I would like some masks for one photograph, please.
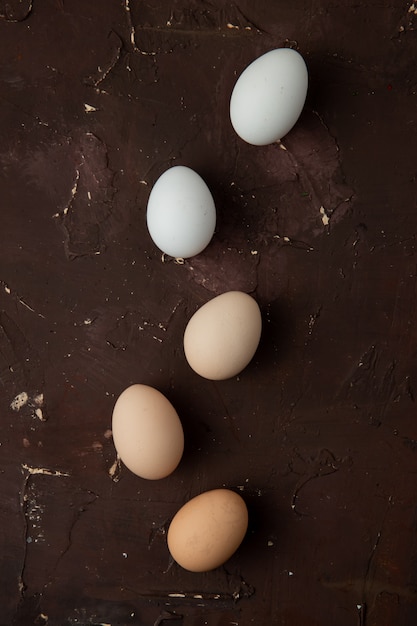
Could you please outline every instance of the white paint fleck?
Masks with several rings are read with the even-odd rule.
[[[116,458],[114,462],[108,471],[109,475],[114,482],[118,482],[119,478],[120,478],[121,466],[120,458],[117,455]]]
[[[175,598],[184,598],[187,596],[183,593],[170,593],[169,592],[168,597]]]
[[[256,250],[251,250],[251,255],[257,255],[258,253],[258,251]]]
[[[84,108],[86,113],[88,113],[97,111],[99,110],[95,107],[86,103],[84,103]]]
[[[11,409],[15,411],[19,411],[22,407],[26,405],[29,399],[28,393],[24,391],[16,395],[16,396],[13,400],[10,405]]]
[[[320,213],[322,221],[324,226],[326,226],[329,224],[330,218],[325,209],[322,205],[320,208]]]
[[[33,402],[35,405],[40,407],[43,406],[44,400],[44,395],[43,393],[39,393],[33,397]]]
[[[42,409],[38,407],[38,408],[35,409],[35,414],[37,418],[41,421],[45,421],[45,419],[43,415]]]
[[[8,287],[9,286],[5,284],[4,287],[5,292],[10,295],[11,293],[11,289]]]
[[[267,543],[268,547],[272,547],[274,544],[274,542],[270,540],[269,539]]]

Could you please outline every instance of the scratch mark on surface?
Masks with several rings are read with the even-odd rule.
[[[75,179],[73,185],[71,189],[70,196],[71,196],[69,201],[62,211],[63,212],[58,212],[52,215],[53,218],[57,218],[63,215],[67,215],[75,196],[77,192],[79,179],[80,179],[80,170],[76,168],[75,175]]]
[[[108,473],[111,479],[116,483],[119,481],[122,468],[121,463],[120,457],[117,455],[115,460],[111,467],[109,468]]]
[[[157,538],[158,537],[165,537],[167,534],[168,529],[169,525],[169,521],[167,521],[155,527],[153,527],[150,531],[150,532],[148,540],[148,549],[150,550],[152,545]]]
[[[286,154],[276,155],[291,173],[295,182],[302,188],[302,196],[309,198],[309,205],[306,204],[304,210],[310,210],[313,230],[317,234],[322,234],[313,223],[317,221],[317,212],[324,226],[329,226],[330,219],[338,212],[338,220],[347,212],[347,203],[353,199],[353,191],[346,183],[341,163],[339,146],[320,115],[315,111],[305,110],[299,124],[295,126],[285,138],[285,143],[281,141],[276,142],[277,148]]]
[[[283,236],[276,234],[272,238],[279,240],[282,246],[287,245],[297,249],[304,250],[308,252],[314,251],[314,247],[306,242],[294,239],[287,236]]]
[[[10,287],[5,281],[1,280],[0,281],[0,285],[2,285],[4,290],[7,295],[10,295],[18,302],[24,307],[31,312],[36,314],[43,319],[45,319],[44,315],[40,313],[37,313],[34,308],[29,305],[19,294],[10,288]]]
[[[311,480],[335,473],[339,468],[336,458],[330,450],[326,449],[321,449],[316,458],[310,460],[309,463],[311,466],[305,473],[305,474],[297,483],[294,490],[291,501],[291,508],[298,516],[308,516],[308,514],[299,511],[297,507],[297,502],[300,492]]]
[[[130,4],[130,0],[124,0],[124,7],[127,19],[130,36],[130,40],[133,50],[142,54],[147,55],[153,55],[157,54],[153,52],[152,53],[148,53],[140,50],[136,43],[136,33],[134,25],[132,20]]]
[[[97,500],[99,496],[95,493],[89,490],[88,491],[88,500],[83,501],[81,505],[74,512],[73,518],[68,532],[68,541],[66,546],[63,550],[58,557],[56,561],[54,570],[56,571],[65,556],[71,548],[73,543],[73,539],[74,529],[84,512],[86,512],[87,508]]]
[[[71,260],[78,257],[101,253],[105,246],[107,237],[109,233],[107,227],[112,215],[113,201],[115,190],[113,183],[115,174],[109,167],[109,163],[107,146],[92,132],[81,133],[71,145],[70,150],[71,159],[76,161],[74,180],[69,195],[69,200],[63,210],[54,214],[52,218],[59,218],[59,222],[65,234],[64,246],[67,257]]]
[[[417,597],[417,588],[413,585],[406,586],[402,585],[395,585],[386,581],[375,579],[371,583],[370,587],[374,596],[380,595],[384,591],[392,595],[397,595],[405,599],[415,600]],[[358,589],[361,589],[363,585],[363,578],[349,578],[348,580],[332,581],[320,580],[321,584],[325,587],[333,589],[338,589],[342,591],[354,593],[356,594]],[[358,602],[356,606],[359,611],[362,606],[362,604]]]
[[[222,394],[219,389],[218,385],[213,381],[212,385],[216,393],[218,398],[222,405],[225,413],[225,419],[227,419],[228,426],[229,426],[232,434],[235,440],[239,442],[240,438],[238,430],[235,421],[235,419],[230,413],[225,400]]]
[[[21,467],[23,471],[24,479],[22,487],[20,491],[20,509],[22,513],[24,525],[23,534],[24,532],[24,550],[18,583],[19,593],[22,599],[25,593],[26,587],[24,580],[27,559],[28,547],[32,541],[44,540],[43,534],[39,527],[40,516],[43,510],[37,503],[35,497],[35,493],[31,498],[30,491],[31,479],[37,476],[60,477],[69,477],[70,474],[62,471],[43,467],[37,467],[22,463]],[[29,532],[30,527],[36,531],[37,534],[33,539]]]
[[[137,51],[135,40],[135,29],[132,23],[131,16],[131,12],[129,0],[124,0],[124,7],[126,12],[128,16],[129,25],[130,29],[130,37],[132,45],[135,51],[136,49]]]
[[[10,390],[10,396],[15,397],[24,390],[28,395],[29,399],[27,403],[21,407],[23,411],[26,411],[26,407],[33,408],[33,404],[31,400],[31,390],[37,390],[43,387],[44,383],[41,371],[40,360],[38,355],[32,347],[24,334],[16,323],[4,310],[0,310],[0,382],[5,388]],[[22,395],[21,401],[18,400],[16,406],[25,398]],[[39,395],[36,391],[35,396]]]
[[[115,31],[111,31],[108,38],[113,47],[111,57],[105,69],[98,65],[96,76],[91,76],[86,80],[87,84],[90,84],[95,87],[97,91],[100,84],[106,79],[110,73],[116,66],[120,59],[123,46],[122,42],[120,38]]]
[[[368,558],[363,579],[362,596],[362,605],[364,613],[363,612],[362,623],[365,626],[367,619],[367,610],[372,600],[372,605],[375,603],[376,595],[372,594],[372,587],[375,574],[371,572],[373,564],[381,538],[388,514],[393,504],[393,499],[391,494],[388,499],[387,505],[381,520],[380,525],[377,531],[375,539]]]
[[[178,620],[182,620],[183,616],[180,614],[175,613],[164,610],[158,617],[155,621],[153,625],[154,626],[160,626],[166,621]]]
[[[308,325],[309,328],[308,333],[310,335],[312,334],[315,323],[316,323],[320,316],[322,311],[322,306],[320,306],[315,313],[310,315],[310,317]]]
[[[398,402],[403,396],[413,400],[413,392],[409,385],[409,376],[399,382],[397,378],[397,361],[390,354],[386,354],[377,346],[371,345],[359,358],[351,372],[343,382],[337,394],[339,396],[345,396],[349,401],[353,401],[357,407],[366,408],[372,412],[377,412],[378,424],[385,415],[391,403]]]
[[[54,470],[47,468],[30,466],[26,464],[22,464],[22,469],[28,472],[28,476],[39,475],[43,475],[57,477],[68,477],[72,474],[65,472],[58,470]]]

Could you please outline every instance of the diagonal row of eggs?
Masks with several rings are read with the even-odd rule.
[[[300,54],[293,49],[281,48],[266,53],[250,64],[235,83],[230,102],[230,117],[233,128],[242,139],[254,145],[265,145],[280,140],[293,127],[301,113],[306,98],[308,79],[306,65]],[[185,330],[183,342],[185,359],[196,373],[209,380],[224,380],[237,375],[248,365],[257,350],[261,335],[262,321],[259,306],[250,295],[237,291],[229,291],[214,298],[202,306],[190,319]],[[142,384],[134,384],[123,391],[115,403],[112,419],[113,440],[119,458],[130,471],[143,478],[153,480],[164,478],[174,471],[182,458],[184,447],[184,435],[180,418],[170,401],[155,388]],[[186,503],[172,519],[167,536],[168,548],[174,560],[186,569],[196,572],[208,571],[221,565],[235,552],[247,532],[248,512],[244,500],[230,489],[215,489],[200,494]],[[174,166],[163,173],[152,188],[147,205],[147,226],[152,240],[164,253],[176,258],[191,258],[204,250],[213,237],[216,224],[216,211],[213,198],[204,180],[193,170],[185,166]]]
[[[118,398],[113,409],[112,424],[113,440],[119,458],[130,471],[142,478],[153,480],[165,478],[175,470],[180,462],[184,451],[184,434],[181,421],[173,405],[159,390],[144,384],[134,384],[125,389]],[[257,302],[248,294],[238,291],[230,291],[213,298],[196,311],[187,324],[184,334],[184,354],[189,364],[196,373],[209,380],[223,380],[237,375],[248,365],[257,350],[261,335],[262,325],[261,313]],[[228,489],[216,489],[199,495],[184,505],[173,519],[170,525],[167,538],[169,550],[175,561],[190,571],[207,571],[221,565],[234,553],[246,534],[248,522],[247,508],[241,496]]]

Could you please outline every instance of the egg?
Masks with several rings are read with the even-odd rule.
[[[194,371],[203,377],[212,380],[222,380],[230,378],[238,374],[246,367],[253,357],[256,351],[260,340],[262,325],[261,313],[257,302],[249,295],[240,291],[228,291],[210,300],[197,310],[188,322],[184,334],[184,351],[187,362]]]
[[[266,145],[277,141],[287,134],[298,120],[305,103],[308,85],[308,71],[303,57],[295,50],[288,48],[278,48],[270,51],[257,58],[240,75],[233,89],[230,102],[230,117],[232,125],[239,136],[245,141],[254,145]]]
[[[154,184],[149,197],[147,207],[147,225],[150,236],[157,247],[166,254],[176,258],[186,258],[194,256],[203,251],[212,239],[216,223],[216,212],[214,200],[208,187],[203,179],[195,171],[188,167],[179,165],[172,167],[163,173]]]
[[[174,560],[185,569],[194,572],[202,572],[209,571],[218,567],[227,561],[239,547],[247,531],[248,523],[248,512],[244,500],[236,493],[227,489],[216,489],[202,493],[190,500],[176,513],[169,527],[167,535],[168,548]]]
[[[184,437],[182,425],[175,409],[166,397],[156,389],[150,386],[142,384],[134,384],[125,389],[118,398],[113,409],[112,422],[112,431],[115,448],[121,460],[130,471],[143,478],[152,480],[164,478],[173,472],[180,462],[184,448]]]

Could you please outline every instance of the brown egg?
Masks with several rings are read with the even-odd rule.
[[[260,309],[256,301],[248,294],[238,291],[228,291],[214,298],[205,304],[192,316],[187,325],[184,335],[184,350],[187,361],[193,370],[203,377],[212,380],[223,380],[237,375],[248,365],[255,353],[260,340],[262,324]]]
[[[188,501],[175,515],[169,527],[167,538],[169,551],[176,562],[184,568],[193,572],[202,572],[211,570],[221,565],[228,560],[240,545],[246,533],[248,524],[248,513],[246,505],[242,498],[236,493],[227,489],[215,489],[201,494]]]
[[[184,447],[184,436],[182,426],[177,413],[172,405],[164,395],[153,387],[141,384],[135,384],[124,390],[117,400],[113,410],[112,425],[113,439],[116,450],[120,458],[126,467],[135,474],[143,478],[154,480],[164,478],[173,472],[177,466],[182,456]]]

